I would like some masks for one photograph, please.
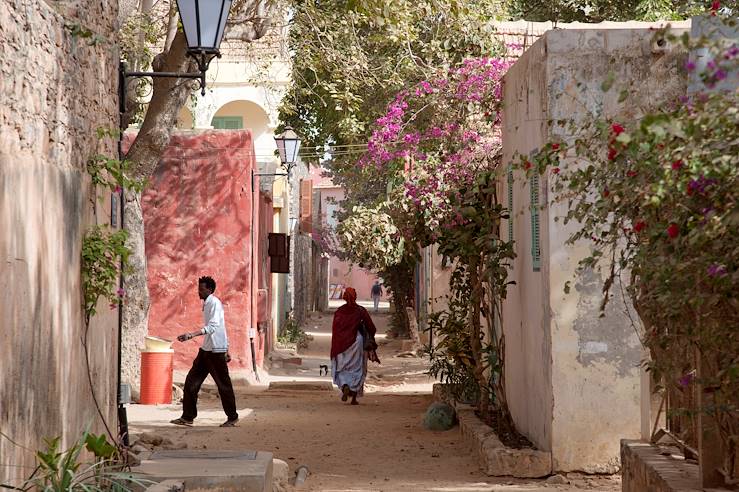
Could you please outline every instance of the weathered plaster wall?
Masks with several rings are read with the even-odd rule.
[[[523,175],[516,175],[513,191],[513,209],[512,220],[506,227],[512,224],[518,257],[513,263],[510,280],[516,281],[516,285],[509,288],[502,312],[506,341],[506,385],[510,408],[517,427],[542,450],[551,450],[552,417],[551,334],[546,324],[549,310],[547,299],[548,286],[545,271],[533,272],[531,253],[531,235],[529,201],[529,184]],[[545,119],[547,101],[546,78],[546,49],[544,43],[535,43],[505,75],[504,98],[503,162],[508,164],[516,153],[528,153],[545,142],[547,126]],[[505,185],[500,196],[507,198]],[[500,182],[506,183],[505,172]]]
[[[290,246],[290,273],[287,279],[287,289],[290,309],[294,318],[298,324],[302,324],[305,319],[310,306],[310,293],[312,278],[312,241],[311,236],[300,232],[300,186],[301,180],[311,178],[308,162],[298,161],[291,172],[288,195],[288,207]]]
[[[577,262],[588,254],[588,243],[564,244],[576,225],[554,221],[566,215],[566,203],[554,201],[550,186],[551,176],[540,177],[541,229],[541,272],[533,272],[530,249],[531,241],[529,182],[521,173],[515,173],[513,226],[518,255],[512,274],[517,283],[511,290],[503,312],[507,347],[507,372],[512,411],[517,424],[538,446],[553,452],[553,469],[562,471],[615,472],[619,466],[619,438],[639,437],[639,363],[643,353],[635,329],[625,311],[624,301],[615,294],[604,317],[599,317],[602,283],[600,276],[592,271],[576,277]],[[553,120],[583,121],[593,114],[630,122],[645,109],[685,94],[686,81],[679,71],[685,56],[670,45],[658,46],[652,42],[653,32],[646,29],[552,30],[530,48],[506,76],[504,120],[504,162],[509,162],[516,152],[527,154],[550,139],[572,139],[568,127],[549,123]],[[600,87],[610,72],[614,75],[618,85],[605,94]],[[631,95],[623,104],[618,102],[619,89],[631,87]],[[564,294],[565,281],[572,281],[572,293]]]
[[[83,234],[92,223],[107,224],[110,219],[110,202],[97,203],[97,217],[93,212],[92,190],[84,165],[96,153],[115,155],[115,142],[98,140],[95,130],[99,127],[117,128],[116,75],[117,71],[116,34],[117,1],[108,2],[78,1],[73,8],[64,3],[23,0],[0,0],[0,187],[0,327],[4,338],[0,346],[0,430],[30,451],[42,447],[44,437],[62,436],[65,449],[88,426],[97,433],[104,431],[93,402],[80,337],[84,334],[81,302],[80,251]],[[95,394],[112,431],[116,433],[117,315],[103,301],[89,331],[91,372]],[[0,483],[15,482],[32,474],[35,464],[32,453],[0,437]],[[91,47],[85,39],[71,36],[65,25],[76,23],[102,37],[103,42]]]
[[[148,333],[173,340],[178,334],[202,327],[202,304],[197,295],[197,279],[204,275],[212,276],[217,283],[216,294],[223,302],[233,369],[251,368],[251,357],[247,329],[251,324],[251,220],[252,206],[251,173],[254,163],[252,140],[249,131],[210,131],[206,132],[175,134],[143,196],[143,203],[146,231],[146,253],[151,304]],[[203,339],[199,338],[185,343],[175,342],[175,370],[188,370]],[[261,361],[261,339],[257,339],[257,360]],[[259,197],[254,195],[254,203],[259,205]],[[258,212],[255,217],[258,226]]]

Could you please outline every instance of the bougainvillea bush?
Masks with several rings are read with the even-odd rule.
[[[558,197],[570,205],[564,222],[577,221],[578,230],[569,241],[590,240],[593,253],[581,262],[581,268],[601,267],[606,273],[604,304],[624,276],[626,288],[644,326],[642,341],[652,354],[648,365],[655,378],[680,395],[685,408],[672,408],[689,416],[700,412],[716,419],[726,458],[723,474],[737,478],[739,471],[735,469],[739,431],[739,95],[736,87],[722,93],[711,89],[738,68],[737,45],[714,43],[709,46],[710,59],[704,73],[694,79],[702,81],[702,89],[635,122],[599,121],[577,133],[571,141],[550,142],[539,154],[521,159],[521,166],[530,172],[551,172]],[[705,47],[707,41],[684,39],[686,48]],[[687,62],[686,71],[696,70],[694,63]],[[699,393],[705,403],[697,407]]]
[[[502,90],[502,78],[510,65],[509,61],[496,58],[466,59],[459,67],[441,72],[437,78],[422,82],[413,89],[399,93],[389,106],[386,114],[376,121],[377,127],[368,143],[368,153],[359,161],[359,166],[394,171],[397,204],[403,208],[401,212],[421,218],[420,228],[406,231],[422,235],[422,242],[433,242],[437,229],[460,223],[460,216],[452,211],[450,199],[459,189],[471,185],[477,175],[495,165],[500,145],[500,113]]]

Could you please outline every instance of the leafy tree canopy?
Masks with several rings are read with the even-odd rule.
[[[384,194],[387,180],[375,171],[354,169],[356,161],[363,152],[371,131],[370,125],[386,111],[387,105],[401,89],[427,79],[441,67],[458,65],[464,58],[498,54],[501,48],[493,35],[493,21],[503,17],[503,2],[499,0],[423,0],[419,1],[335,0],[320,2],[297,0],[293,3],[290,42],[293,59],[293,82],[281,107],[281,120],[296,129],[303,136],[306,149],[332,144],[337,149],[330,164],[336,180],[346,188],[348,195],[361,203],[373,203]]]
[[[582,22],[619,21],[639,20],[643,21],[672,20],[685,19],[703,12],[712,8],[716,9],[720,8],[729,9],[736,12],[739,3],[735,0],[720,2],[713,0],[510,0],[507,7],[510,19],[525,19],[529,21]]]

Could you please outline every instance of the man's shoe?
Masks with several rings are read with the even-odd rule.
[[[170,421],[170,423],[177,425],[186,426],[191,426],[193,425],[193,421],[189,421],[181,417]]]
[[[238,421],[240,419],[236,418],[234,419],[230,419],[219,426],[222,427],[235,427],[235,425]]]

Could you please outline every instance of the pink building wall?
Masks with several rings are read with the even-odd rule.
[[[353,287],[357,292],[358,300],[371,301],[371,288],[374,282],[378,277],[374,273],[347,262],[343,261],[333,255],[329,258],[328,271],[329,296],[331,300],[332,286]],[[313,167],[311,171],[314,187],[320,194],[321,225],[335,228],[336,220],[331,217],[332,211],[340,207],[340,203],[344,196],[343,189],[333,184],[328,176],[323,175],[321,169]],[[383,287],[383,300],[387,300],[387,295]],[[340,289],[335,289],[340,299]]]
[[[252,368],[248,335],[248,326],[256,326],[256,309],[252,309],[251,274],[252,232],[259,238],[266,237],[266,231],[259,232],[260,202],[265,206],[267,201],[258,194],[254,198],[256,209],[255,231],[251,230],[252,214],[251,172],[255,165],[253,143],[250,131],[214,131],[178,134],[174,136],[143,196],[143,206],[146,229],[146,248],[151,305],[149,320],[149,334],[174,340],[178,334],[202,327],[202,303],[197,295],[197,279],[204,275],[212,276],[218,285],[215,294],[223,303],[233,369]],[[184,343],[175,342],[175,370],[182,370],[190,367],[202,340],[198,339]],[[265,333],[259,333],[254,341],[258,364],[262,363]],[[266,243],[266,239],[254,241],[257,248]]]

